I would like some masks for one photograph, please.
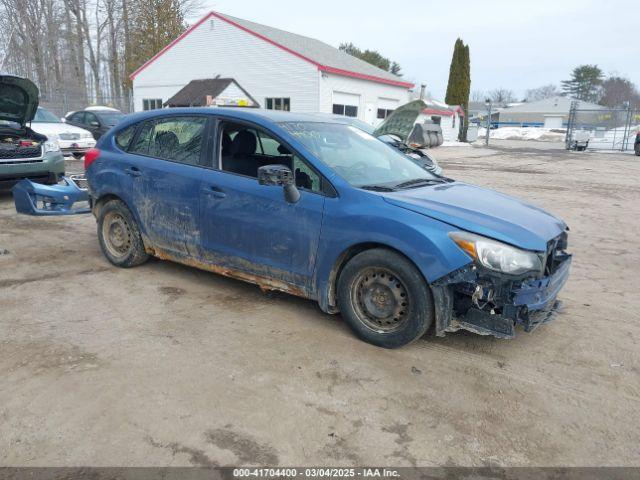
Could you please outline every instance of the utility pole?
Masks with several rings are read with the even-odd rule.
[[[491,123],[492,106],[491,101],[490,99],[486,99],[485,104],[487,108],[487,122],[486,127],[485,142],[485,146],[489,146],[490,131]]]

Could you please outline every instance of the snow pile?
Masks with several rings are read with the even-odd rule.
[[[490,139],[511,140],[527,140],[561,142],[565,140],[565,134],[563,130],[535,127],[502,127],[500,128],[490,130]],[[486,128],[480,128],[478,134],[478,141],[484,139],[486,134]]]

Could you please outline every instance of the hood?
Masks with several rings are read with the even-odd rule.
[[[19,123],[23,128],[27,122],[32,120],[38,107],[39,91],[36,85],[28,79],[11,75],[0,74],[0,120],[2,120]]]
[[[372,134],[377,137],[384,135],[396,135],[404,142],[406,141],[413,130],[415,122],[421,113],[428,105],[422,100],[415,100],[404,105],[394,110],[376,129]]]
[[[434,186],[403,190],[384,194],[384,199],[392,204],[433,218],[467,231],[495,239],[523,249],[541,251],[546,251],[548,241],[562,233],[567,228],[564,222],[538,207],[494,191],[461,182],[454,182]]]
[[[60,122],[61,123],[45,122],[35,122],[31,124],[31,129],[36,132],[45,135],[59,135],[63,133],[79,133],[77,134],[91,133],[84,129],[72,125]]]

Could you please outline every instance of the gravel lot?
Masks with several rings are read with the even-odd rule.
[[[572,153],[537,142],[492,142],[492,147],[442,147],[434,151],[448,175],[523,197],[561,216],[571,226],[570,249],[575,255],[572,276],[561,295],[566,308],[554,323],[507,341],[458,332],[443,339],[426,338],[400,350],[388,351],[358,341],[338,316],[323,315],[314,303],[281,294],[263,294],[257,287],[171,263],[156,260],[127,271],[110,266],[99,250],[93,216],[42,218],[16,216],[10,196],[0,193],[0,466],[135,466],[262,464],[301,465],[640,465],[640,298],[638,294],[640,267],[640,158],[618,153]]]

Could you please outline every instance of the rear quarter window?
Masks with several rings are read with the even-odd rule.
[[[123,130],[119,132],[115,135],[115,141],[117,146],[121,149],[126,151],[127,150],[135,132],[137,127],[137,124],[128,127]]]

